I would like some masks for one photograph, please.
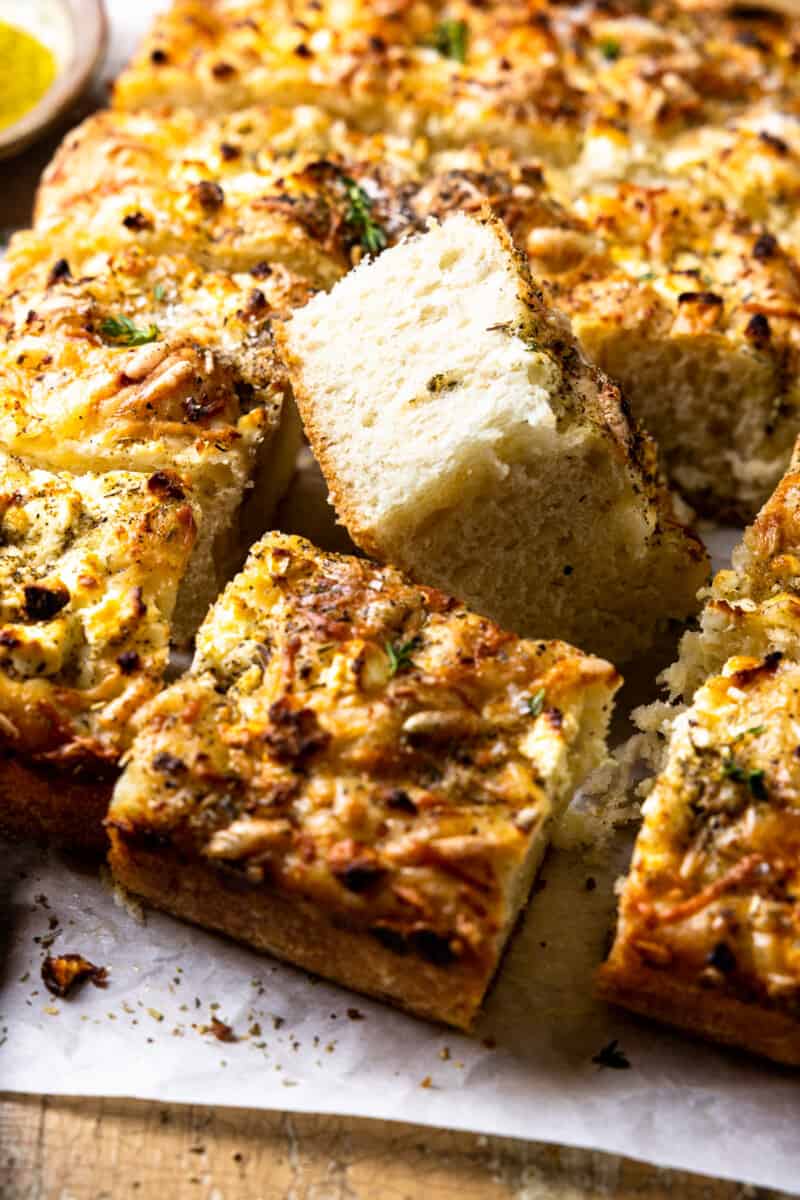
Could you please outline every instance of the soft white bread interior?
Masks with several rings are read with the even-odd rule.
[[[707,572],[701,543],[675,519],[670,500],[655,470],[653,444],[629,419],[617,388],[586,361],[564,315],[547,308],[501,222],[456,215],[355,269],[327,295],[318,295],[277,333],[307,432],[327,480],[334,506],[355,542],[371,555],[396,563],[417,578],[458,595],[477,609],[525,636],[564,637],[590,650],[621,661],[650,643],[665,620],[688,616]]]

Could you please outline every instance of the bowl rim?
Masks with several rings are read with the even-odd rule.
[[[56,0],[70,20],[74,37],[71,57],[42,98],[19,119],[0,132],[0,158],[8,157],[23,150],[55,124],[66,110],[74,103],[89,84],[105,53],[108,42],[108,20],[103,0]]]

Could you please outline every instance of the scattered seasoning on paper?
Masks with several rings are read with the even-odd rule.
[[[229,1043],[239,1041],[232,1027],[215,1016],[212,1016],[210,1025],[206,1027],[206,1031],[211,1033],[216,1039],[222,1042]]]
[[[357,1008],[351,1007],[347,1009],[347,1016],[352,1021],[360,1021],[365,1020],[365,1015]]]
[[[591,1061],[599,1066],[618,1070],[631,1069],[631,1064],[625,1053],[619,1046],[618,1040],[614,1039],[605,1046],[593,1057]]]

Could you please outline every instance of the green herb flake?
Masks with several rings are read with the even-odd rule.
[[[527,698],[527,710],[530,715],[535,718],[541,715],[544,706],[545,696],[545,690],[541,688],[532,695]]]
[[[466,58],[469,35],[467,23],[463,20],[446,19],[435,27],[427,43],[431,46],[441,55],[463,64]]]
[[[766,800],[768,795],[765,780],[765,773],[763,769],[754,769],[749,772],[747,776],[747,783],[751,793],[756,800]]]
[[[738,783],[743,783],[747,785],[753,797],[758,800],[766,800],[768,795],[765,780],[765,773],[763,769],[759,768],[747,770],[729,754],[722,760],[722,776]],[[754,727],[759,729],[764,727]]]
[[[372,254],[376,254],[385,248],[387,244],[386,234],[382,227],[372,219],[371,212],[373,201],[359,184],[349,176],[345,176],[342,180],[348,204],[344,219],[358,234],[362,247]]]
[[[162,302],[165,298],[166,293],[164,287],[161,283],[157,283],[153,289],[153,297],[158,302]]]
[[[759,725],[750,727],[737,734],[733,739],[733,745],[746,736],[756,736],[762,734],[766,729],[766,725],[761,724]]]
[[[608,38],[599,43],[599,49],[604,58],[609,61],[615,61],[620,57],[622,50],[620,43],[616,39]]]
[[[393,677],[402,671],[409,668],[412,664],[412,654],[419,647],[420,641],[419,637],[414,637],[403,643],[395,645],[388,641],[384,644],[390,666],[390,677]]]
[[[601,1049],[591,1060],[596,1065],[617,1070],[630,1069],[631,1064],[623,1050],[619,1046],[618,1040],[614,1039]]]
[[[736,782],[745,782],[747,777],[744,768],[731,756],[723,758],[722,767],[722,771],[723,777],[730,779]]]
[[[157,325],[152,324],[145,328],[137,327],[131,319],[123,315],[116,317],[109,317],[103,320],[99,328],[101,336],[108,342],[127,347],[141,346],[156,341],[161,334]]]

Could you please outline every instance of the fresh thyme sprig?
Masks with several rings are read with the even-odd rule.
[[[385,231],[371,216],[373,201],[359,184],[349,176],[345,176],[342,180],[348,204],[344,219],[357,233],[362,246],[370,253],[376,254],[386,247],[387,239]]]

